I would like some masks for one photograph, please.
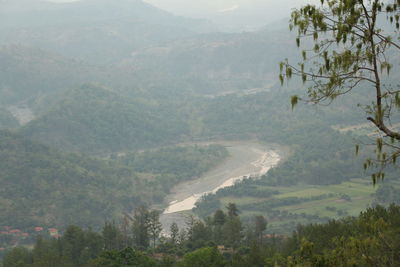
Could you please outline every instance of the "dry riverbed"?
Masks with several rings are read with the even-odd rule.
[[[281,159],[279,152],[276,147],[270,146],[253,141],[224,141],[215,143],[225,146],[229,152],[230,156],[221,164],[198,179],[181,183],[177,185],[172,189],[170,194],[166,197],[167,206],[160,219],[163,224],[164,229],[168,231],[170,224],[175,221],[178,225],[183,226],[187,216],[185,214],[193,208],[198,200],[205,194],[217,192],[219,189],[231,186],[242,179],[259,177],[267,172],[271,168],[277,165]]]

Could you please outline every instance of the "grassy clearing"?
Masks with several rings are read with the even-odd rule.
[[[288,234],[294,230],[298,224],[321,223],[328,221],[330,219],[336,219],[348,216],[357,216],[376,201],[376,192],[381,184],[374,186],[369,176],[350,180],[340,184],[319,186],[302,184],[295,186],[260,186],[256,188],[258,192],[265,192],[265,198],[261,193],[254,197],[250,193],[242,197],[233,197],[227,196],[219,199],[221,209],[225,209],[228,203],[236,203],[241,211],[241,216],[245,221],[252,222],[254,217],[258,215],[262,215],[266,217],[268,222],[267,232],[271,233]],[[388,179],[384,181],[400,191],[400,182],[393,179]],[[271,196],[270,191],[280,192]]]
[[[242,210],[242,215],[246,217],[252,217],[258,214],[263,214],[268,218],[270,231],[279,230],[280,233],[287,225],[287,229],[299,223],[319,222],[321,219],[334,218],[338,218],[346,216],[355,216],[372,204],[375,199],[374,195],[379,186],[374,187],[369,178],[361,178],[335,185],[318,186],[302,185],[291,187],[262,187],[262,189],[266,189],[279,191],[280,193],[271,197],[267,198],[243,197],[245,198],[225,198],[221,199],[221,204],[225,206],[230,202],[234,202],[239,206],[252,204],[267,203],[278,200],[284,201],[285,199],[296,198],[302,199],[298,203],[294,203],[283,204],[273,208],[274,211],[278,211],[282,214],[292,214],[289,216],[277,217],[264,210]],[[400,184],[393,183],[400,188]],[[309,219],[315,217],[315,220]],[[319,196],[321,199],[316,200]]]
[[[298,197],[302,198],[309,197],[318,196],[330,193],[330,191],[325,190],[322,188],[310,188],[308,189],[301,189],[297,191],[285,192],[276,196],[276,198],[280,198],[280,199],[292,197]]]
[[[316,215],[320,217],[325,217],[336,218],[341,217],[344,215],[357,215],[371,204],[373,200],[372,196],[366,197],[355,200],[348,201],[338,198],[329,198],[321,200],[307,202],[296,205],[286,206],[279,208],[281,210],[285,210],[291,213],[300,214]],[[343,215],[338,214],[338,211],[342,211]]]
[[[238,205],[243,205],[248,204],[261,202],[265,200],[266,199],[260,198],[249,197],[235,198],[225,197],[220,199],[223,206],[227,206],[229,202],[230,203],[234,203]]]

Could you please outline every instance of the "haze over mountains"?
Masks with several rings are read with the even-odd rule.
[[[285,36],[275,30],[273,39],[267,30],[251,33],[210,33],[217,28],[206,20],[192,19],[176,16],[138,0],[111,1],[91,0],[61,4],[37,1],[22,0],[18,1],[1,1],[0,6],[0,127],[15,131],[2,133],[2,146],[0,153],[9,169],[0,179],[9,189],[1,191],[5,217],[18,210],[23,214],[28,201],[37,207],[25,217],[19,215],[7,224],[26,225],[33,223],[97,225],[101,216],[114,216],[116,212],[132,209],[143,201],[149,202],[160,201],[178,175],[160,171],[161,180],[150,181],[154,176],[151,169],[147,170],[144,179],[138,178],[136,171],[116,163],[103,162],[105,156],[168,145],[221,133],[221,124],[213,120],[217,112],[222,118],[226,116],[226,110],[219,110],[219,101],[209,103],[210,96],[238,92],[252,93],[271,90],[276,82],[270,80],[276,73],[277,56],[285,47],[276,45],[282,37],[289,48],[293,46]],[[125,189],[114,199],[92,197],[108,186],[112,195],[124,183]],[[67,208],[83,197],[87,216],[78,215],[83,211]],[[71,156],[64,152],[76,152],[103,157],[93,161],[81,155],[72,163]],[[196,174],[188,173],[179,179],[187,179],[208,169],[213,163],[206,161]],[[111,206],[91,219],[88,214],[92,214],[108,200]],[[62,174],[54,181],[61,169],[72,169],[69,182],[65,181]],[[105,175],[99,173],[117,172],[108,185],[104,184]],[[19,173],[24,175],[17,179],[18,158],[26,159]],[[202,149],[192,162],[203,162],[199,157],[212,152]],[[19,199],[27,189],[28,184],[33,190],[25,200]],[[63,186],[70,197],[59,198]],[[123,195],[129,191],[134,192],[131,201]],[[241,117],[222,127],[232,127]],[[73,193],[82,181],[82,191]],[[227,135],[235,134],[239,131],[232,129]],[[177,156],[184,155],[185,151],[178,150]],[[36,145],[36,141],[52,147]],[[80,195],[85,191],[90,193],[86,196]],[[52,199],[57,199],[51,208]],[[25,124],[19,128],[18,122]]]
[[[142,205],[165,208],[165,198],[178,183],[199,178],[228,157],[228,151],[219,141],[250,141],[268,143],[282,158],[282,163],[257,181],[250,179],[202,199],[194,212],[200,216],[209,216],[217,209],[223,209],[230,201],[237,201],[246,221],[250,223],[255,213],[264,214],[270,221],[271,232],[290,233],[298,223],[323,222],[349,214],[354,215],[372,203],[389,203],[388,199],[360,178],[365,178],[359,158],[354,157],[354,139],[364,141],[371,132],[364,129],[356,131],[342,129],[363,123],[363,110],[349,111],[357,104],[369,101],[366,91],[355,92],[350,98],[340,99],[328,108],[303,104],[292,111],[289,97],[300,91],[304,85],[296,79],[281,86],[278,78],[279,62],[287,58],[299,60],[294,34],[288,31],[287,19],[291,8],[306,1],[221,0],[208,2],[189,0],[85,0],[60,3],[32,0],[0,0],[0,168],[4,171],[0,173],[0,223],[28,229],[34,225],[65,227],[70,224],[99,229],[104,222],[116,219]],[[347,188],[346,194],[339,193],[338,186]],[[303,197],[297,196],[300,189],[306,191]],[[399,73],[394,73],[392,80],[399,80]],[[399,189],[400,185],[396,182],[389,185]],[[367,148],[360,157],[370,152]]]
[[[3,1],[0,31],[1,56],[2,78],[0,88],[4,93],[3,101],[35,103],[36,99],[48,98],[50,92],[54,99],[58,93],[88,82],[98,82],[115,91],[133,96],[140,94],[166,95],[186,93],[203,94],[216,94],[245,89],[268,89],[276,83],[270,79],[276,76],[278,63],[281,59],[280,54],[285,51],[293,51],[293,42],[284,32],[282,26],[251,33],[226,34],[222,33],[199,33],[213,30],[206,21],[188,19],[175,16],[137,0],[111,1],[87,0],[72,3],[58,4],[34,1],[22,1],[23,5],[13,1]],[[15,79],[14,73],[24,75],[24,79]]]
[[[187,19],[182,17],[178,17],[144,3],[139,0],[109,1],[91,0],[62,4],[37,1],[5,1],[1,3],[1,10],[0,43],[12,43],[36,46],[69,56],[89,60],[94,62],[107,63],[123,58],[133,51],[155,43],[209,31],[213,29],[209,22],[202,20]]]
[[[275,1],[267,0],[223,0],[209,1],[193,0],[189,1],[181,0],[145,0],[149,3],[178,15],[184,15],[199,18],[206,18],[213,22],[218,26],[220,30],[235,32],[247,30],[258,30],[266,25],[290,16],[290,10],[307,2],[311,3],[314,1],[294,0]]]
[[[180,0],[146,0],[144,1],[176,15],[195,18],[206,19],[210,20],[217,26],[220,31],[238,32],[248,30],[257,30],[266,25],[278,20],[289,17],[290,10],[307,2],[318,3],[318,1],[293,0],[277,1],[249,0],[226,0],[206,1],[194,0],[190,1]],[[48,0],[49,2],[60,3],[76,2],[81,0]]]

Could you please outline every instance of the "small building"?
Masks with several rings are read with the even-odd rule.
[[[56,236],[59,236],[58,231],[56,228],[50,228],[48,229],[50,236],[57,238]]]

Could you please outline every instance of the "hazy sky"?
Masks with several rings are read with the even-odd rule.
[[[259,28],[267,24],[290,16],[291,9],[309,3],[313,3],[320,2],[320,0],[142,0],[176,15],[198,18],[205,18],[211,20],[223,29],[242,30]],[[54,2],[65,2],[78,1],[80,0],[47,0]],[[119,1],[117,0],[109,0],[112,1]]]
[[[204,14],[215,13],[232,12],[237,9],[243,8],[250,9],[264,8],[269,9],[269,12],[287,10],[289,14],[291,8],[307,3],[320,1],[318,0],[142,0],[160,8],[161,8],[179,15],[191,15],[195,14],[199,15]],[[70,2],[79,1],[81,0],[46,0],[53,2]]]
[[[245,9],[253,8],[255,9],[260,7],[264,8],[284,10],[288,10],[289,13],[291,8],[306,3],[310,2],[310,0],[143,0],[154,5],[173,12],[177,12],[181,14],[186,13],[199,14],[203,13],[226,12],[233,11],[239,8],[247,8]]]
[[[317,3],[321,0],[143,0],[146,2],[178,15],[200,18],[206,18],[214,22],[223,29],[228,30],[250,30],[262,27],[269,23],[289,17],[292,9],[308,3]]]

